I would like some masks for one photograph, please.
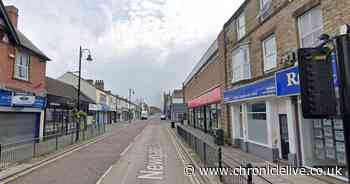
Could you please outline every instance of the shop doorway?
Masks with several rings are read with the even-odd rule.
[[[285,114],[279,114],[279,121],[280,129],[281,145],[282,159],[288,160],[289,149],[289,145],[288,128],[287,115]]]

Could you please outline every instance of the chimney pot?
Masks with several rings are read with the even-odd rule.
[[[15,28],[16,29],[17,29],[18,23],[18,13],[19,11],[17,7],[13,5],[8,5],[10,6],[5,6],[6,11],[10,20],[12,24]]]

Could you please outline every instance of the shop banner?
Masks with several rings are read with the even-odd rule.
[[[191,108],[197,107],[201,106],[218,102],[220,102],[221,98],[221,90],[219,86],[211,91],[199,97],[188,102],[188,107]]]
[[[273,78],[269,78],[271,79],[267,79],[260,81],[235,89],[228,90],[224,92],[224,101],[225,103],[234,102],[260,97],[273,96],[276,94],[275,79]]]
[[[298,65],[294,67],[288,68],[288,69],[277,72],[275,76],[276,80],[276,95],[279,96],[287,96],[296,95],[300,94],[300,85],[299,74],[299,70]],[[335,86],[338,87],[339,85],[339,81],[337,80],[336,69],[336,56],[333,52],[332,54],[332,58],[333,74],[333,78]]]
[[[19,93],[15,94],[14,92],[5,90],[0,90],[0,106],[9,107],[15,106],[18,107],[27,107],[44,109],[46,107],[47,103],[47,99],[44,97],[36,96],[32,96],[28,94],[23,93]]]

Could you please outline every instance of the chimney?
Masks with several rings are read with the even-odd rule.
[[[18,8],[12,5],[8,6],[5,6],[8,16],[12,24],[15,28],[16,29],[17,29],[18,23]]]
[[[95,86],[97,89],[104,90],[104,81],[102,80],[96,80],[95,82]]]

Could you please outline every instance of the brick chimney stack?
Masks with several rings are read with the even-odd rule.
[[[18,23],[18,10],[19,12],[18,8],[12,5],[8,6],[5,6],[8,16],[12,24],[15,28],[16,29],[17,29]]]
[[[102,80],[96,80],[95,82],[95,86],[97,89],[104,90],[104,81]]]

